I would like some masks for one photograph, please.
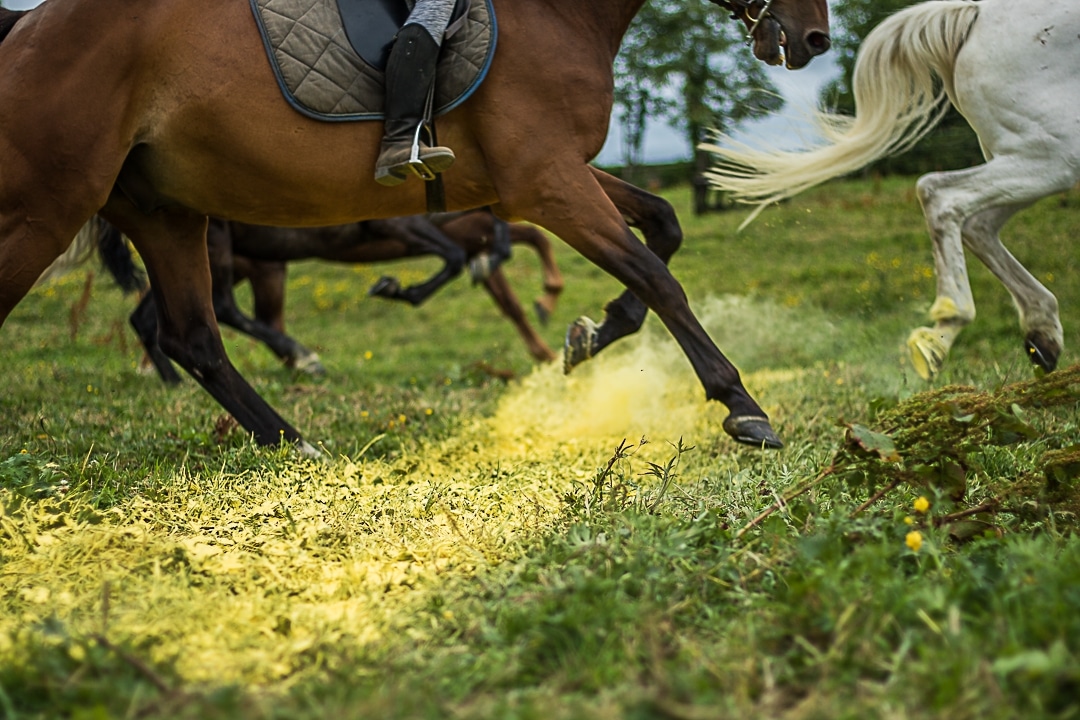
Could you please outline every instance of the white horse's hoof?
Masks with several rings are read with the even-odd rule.
[[[940,371],[948,354],[949,348],[941,333],[929,327],[921,327],[912,331],[907,340],[907,346],[910,360],[917,374],[923,379],[929,381]]]

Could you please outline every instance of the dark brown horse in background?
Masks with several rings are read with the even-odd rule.
[[[247,0],[50,0],[22,15],[0,10],[0,27],[11,27],[0,46],[0,321],[4,320],[83,225],[98,212],[132,239],[147,267],[160,315],[162,349],[204,387],[260,443],[301,442],[301,434],[272,409],[237,372],[226,356],[214,317],[205,244],[207,216],[278,226],[328,225],[422,213],[426,206],[422,182],[383,188],[372,177],[382,129],[379,123],[323,123],[298,114],[280,95]],[[758,403],[745,390],[738,373],[705,332],[666,264],[682,238],[671,205],[588,165],[604,144],[612,108],[614,60],[625,31],[645,0],[493,0],[499,27],[498,45],[484,82],[470,98],[439,119],[440,142],[455,149],[458,160],[445,176],[448,210],[494,205],[501,218],[526,220],[551,232],[622,283],[628,291],[608,306],[604,324],[585,333],[592,352],[640,326],[647,309],[655,311],[685,352],[709,398],[728,406],[724,429],[740,443],[782,446]],[[712,0],[747,26],[758,59],[798,69],[829,48],[827,0]],[[628,216],[646,231],[644,244],[630,231]]]
[[[517,329],[533,358],[545,363],[557,357],[533,327],[502,270],[501,264],[510,257],[511,244],[529,245],[537,252],[542,266],[544,294],[533,303],[542,323],[547,321],[564,286],[548,237],[535,227],[503,222],[484,209],[467,212],[412,216],[318,228],[277,228],[211,219],[208,226],[207,243],[213,287],[213,302],[216,320],[264,343],[289,366],[314,375],[325,371],[316,353],[285,333],[284,313],[286,266],[289,261],[314,258],[343,263],[375,263],[433,255],[443,260],[443,267],[422,283],[403,287],[393,276],[384,276],[367,292],[371,295],[420,305],[468,266],[474,282],[482,285]],[[152,293],[144,295],[129,319],[159,376],[169,384],[181,379],[158,344],[157,306]],[[128,290],[144,290],[127,243],[116,229],[103,222],[96,239],[102,260],[121,286]],[[254,318],[241,311],[233,293],[234,284],[250,281],[254,303]]]

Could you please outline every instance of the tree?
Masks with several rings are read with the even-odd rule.
[[[858,48],[864,38],[888,16],[919,1],[917,0],[836,0],[832,5],[833,28],[831,53],[835,54],[843,72],[840,78],[825,87],[822,94],[823,103],[833,111],[854,113],[854,99],[852,91],[852,76]],[[926,172],[961,168],[981,163],[983,159],[977,138],[961,115],[953,109],[947,114],[939,126],[904,155],[885,159],[872,166],[876,172],[904,174],[921,174]]]
[[[726,13],[707,0],[654,0],[644,6],[629,28],[615,65],[615,100],[618,120],[624,129],[623,160],[630,169],[641,164],[645,124],[651,118],[663,118],[682,131],[699,162],[707,164],[707,158],[695,149],[711,129],[728,131],[741,120],[764,115],[780,108],[782,100],[764,72],[763,67],[743,45],[742,25],[731,21]]]

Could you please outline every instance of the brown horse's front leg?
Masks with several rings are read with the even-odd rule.
[[[210,273],[205,244],[207,217],[182,209],[159,210],[149,215],[136,210],[124,197],[115,192],[101,214],[132,239],[146,265],[158,310],[159,342],[161,349],[207,390],[262,445],[276,445],[283,440],[298,443],[305,452],[317,452],[302,440],[298,432],[269,406],[241,376],[228,359],[221,340],[214,314]]]
[[[682,230],[673,208],[666,200],[651,194],[595,168],[589,167],[602,189],[630,226],[639,229],[644,236],[647,247],[666,265],[682,243]],[[568,327],[564,348],[564,372],[568,373],[577,365],[587,360],[618,339],[637,332],[643,325],[648,309],[640,299],[628,290],[605,306],[605,318],[598,324],[583,315]]]
[[[661,256],[641,243],[610,201],[599,179],[586,175],[575,177],[576,182],[564,179],[556,186],[562,191],[550,191],[543,206],[531,208],[527,217],[557,235],[591,261],[623,283],[629,292],[657,314],[682,348],[703,385],[708,399],[722,402],[731,411],[723,424],[724,430],[739,442],[759,447],[778,448],[784,445],[771,427],[765,413],[744,387],[737,370],[715,345],[691,310],[683,289],[671,274]]]
[[[484,286],[499,307],[502,312],[515,326],[533,358],[541,362],[550,362],[556,359],[556,355],[530,324],[520,303],[501,268],[496,268],[494,272],[482,282]]]
[[[541,323],[546,325],[556,307],[559,296],[564,288],[564,280],[555,259],[551,243],[547,236],[536,227],[520,224],[510,224],[510,244],[524,244],[532,247],[540,260],[544,294],[534,300],[534,308]]]

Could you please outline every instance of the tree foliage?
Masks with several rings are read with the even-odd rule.
[[[831,50],[842,70],[841,76],[823,89],[823,103],[834,111],[849,113],[855,112],[852,84],[853,69],[860,44],[865,37],[888,16],[915,3],[919,0],[836,0],[831,7],[833,26]],[[885,159],[874,166],[874,170],[887,173],[918,174],[933,171],[955,169],[981,163],[983,159],[977,138],[961,115],[952,109],[936,129],[903,156]]]
[[[615,68],[615,100],[618,119],[624,130],[623,160],[629,166],[641,164],[645,125],[649,119],[665,119],[684,133],[690,147],[696,147],[710,128],[727,130],[743,119],[760,116],[780,108],[782,100],[765,74],[762,66],[743,45],[740,25],[731,21],[726,12],[707,0],[654,0],[643,7],[626,34]]]

